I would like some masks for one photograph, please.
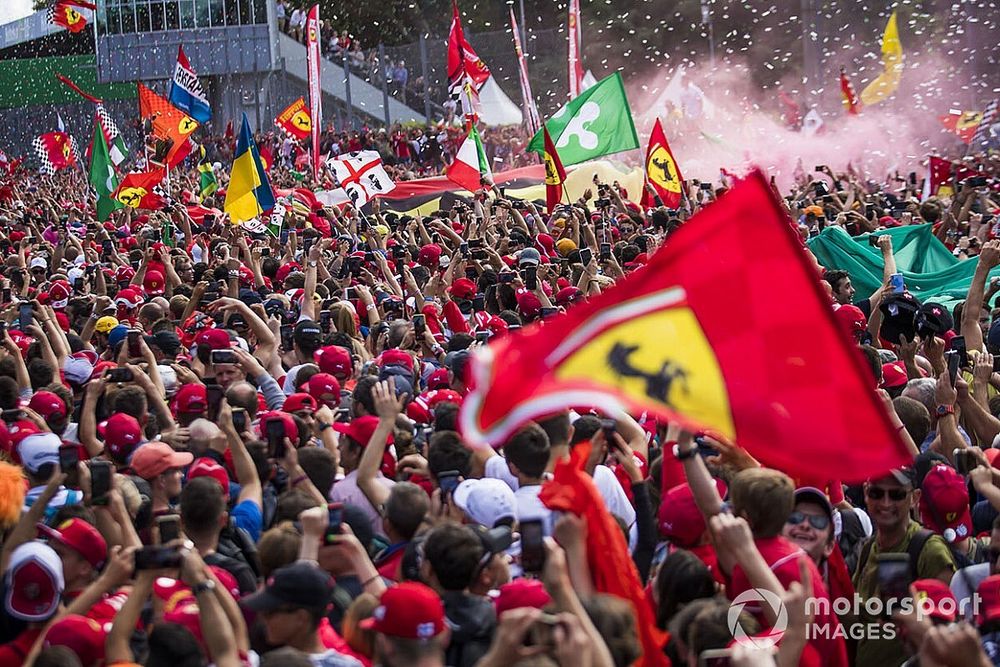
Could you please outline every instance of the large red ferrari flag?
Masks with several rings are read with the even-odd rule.
[[[476,351],[467,381],[472,390],[463,403],[460,422],[465,439],[478,446],[501,444],[526,421],[570,407],[594,406],[610,414],[647,412],[733,439],[761,462],[796,477],[857,481],[907,463],[911,458],[888,418],[860,356],[836,325],[830,304],[784,213],[761,172],[755,172],[680,228],[647,264],[598,297],[540,325],[534,325]],[[781,299],[775,300],[774,285],[781,285]]]

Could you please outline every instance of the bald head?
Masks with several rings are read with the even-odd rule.
[[[203,455],[205,451],[211,448],[213,443],[221,445],[225,442],[225,436],[219,427],[211,421],[203,418],[199,418],[192,422],[189,427],[190,436],[189,445],[189,449],[197,456]]]
[[[255,418],[258,407],[257,391],[255,387],[246,381],[239,381],[230,385],[226,391],[225,396],[227,401],[232,408],[243,408],[247,413],[250,419]]]

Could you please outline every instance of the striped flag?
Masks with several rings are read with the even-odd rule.
[[[475,192],[482,188],[483,181],[492,183],[493,177],[489,162],[486,156],[479,134],[473,125],[459,149],[453,162],[447,169],[446,177],[470,192]]]
[[[102,103],[96,105],[97,120],[99,124],[106,143],[108,147],[110,159],[115,168],[119,168],[126,159],[128,154],[128,149],[121,134],[117,125],[111,117]]]
[[[991,127],[997,122],[998,106],[998,100],[994,99],[986,108],[983,113],[982,119],[972,139],[971,145],[978,148],[982,148],[991,141],[990,131]]]

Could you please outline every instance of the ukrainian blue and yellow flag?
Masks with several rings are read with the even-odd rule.
[[[267,178],[257,147],[254,142],[246,114],[244,113],[235,156],[230,175],[230,181],[227,189],[224,208],[234,224],[254,219],[275,206],[275,199]]]

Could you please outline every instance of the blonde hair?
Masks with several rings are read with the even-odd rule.
[[[755,538],[763,538],[774,537],[780,533],[788,517],[794,508],[794,485],[790,477],[779,471],[767,468],[753,468],[739,472],[733,479],[729,491],[734,513],[746,517]]]

